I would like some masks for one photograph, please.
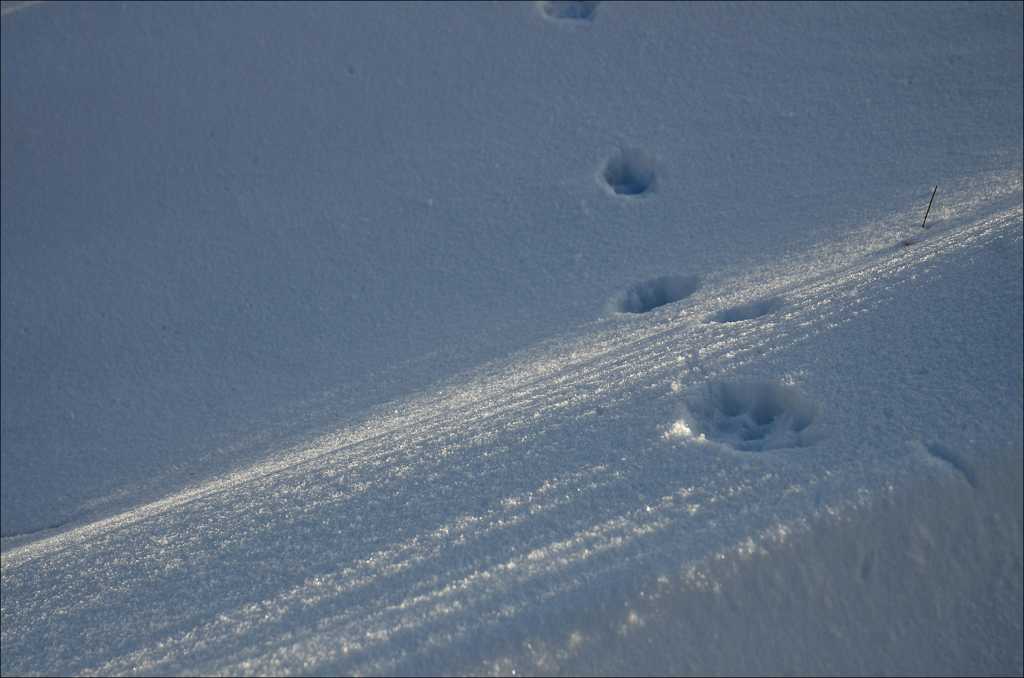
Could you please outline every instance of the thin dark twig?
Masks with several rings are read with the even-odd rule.
[[[928,214],[930,213],[930,209],[936,192],[937,192],[938,185],[937,184],[930,199],[929,203],[924,220],[922,223],[922,228],[925,228],[925,224],[927,220]]]

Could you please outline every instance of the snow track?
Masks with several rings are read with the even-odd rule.
[[[944,188],[949,209],[910,247],[891,226],[901,215],[879,219],[837,242],[823,242],[770,267],[670,273],[702,276],[700,288],[640,315],[617,312],[572,335],[553,340],[376,411],[357,427],[312,433],[289,450],[269,449],[264,463],[149,504],[44,538],[4,539],[2,582],[3,674],[205,673],[210,674],[372,673],[608,671],[606,662],[633,656],[653,638],[667,651],[666,633],[693,634],[694,610],[709,610],[717,624],[738,624],[743,615],[720,606],[754,585],[749,626],[728,642],[771,637],[754,628],[770,624],[771,574],[806,581],[846,577],[830,565],[850,562],[858,577],[893,582],[901,563],[884,548],[849,559],[844,554],[857,530],[897,543],[899,535],[865,526],[894,510],[922,530],[933,529],[909,497],[931,497],[934,486],[971,496],[980,481],[1013,498],[998,469],[1019,474],[1021,420],[994,432],[972,426],[994,399],[1021,401],[1021,177],[1013,174],[969,186]],[[863,338],[876,322],[917,307],[909,326],[952,327],[976,354],[953,361],[933,330],[915,345],[881,346]],[[990,370],[976,379],[995,388],[962,393],[954,421],[923,415],[911,375],[929,374],[921,383],[941,387],[944,374]],[[753,641],[745,651],[732,647],[735,664],[714,661],[731,648],[711,646],[703,656],[659,655],[617,670],[743,670],[761,648]],[[1020,635],[1020,483],[1015,512],[1007,518],[1018,559],[990,564],[1018,613],[1015,632]],[[858,384],[905,382],[910,396],[850,393],[841,376],[850,363],[869,373]],[[962,529],[976,540],[994,538],[993,498]],[[830,666],[828,648],[807,653],[797,670],[856,669],[852,654]],[[800,603],[816,613],[854,599],[819,580],[820,597]],[[957,319],[971,302],[1006,313],[987,317],[995,326]],[[868,596],[866,619],[890,591],[845,585]],[[926,553],[928,541],[918,532],[907,557]],[[1013,671],[1013,652],[985,665]],[[840,534],[823,548],[816,539],[824,530]]]

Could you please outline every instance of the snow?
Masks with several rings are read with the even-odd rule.
[[[1021,674],[1024,670],[1024,471],[1024,11],[1022,5],[609,3],[76,4],[2,3],[2,380],[2,649],[3,674],[794,673]]]

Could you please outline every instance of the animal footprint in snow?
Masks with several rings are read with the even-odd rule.
[[[540,1],[538,5],[543,14],[550,19],[568,21],[588,21],[593,20],[599,2],[595,1]]]
[[[663,276],[635,284],[617,295],[610,302],[611,310],[621,313],[645,313],[670,303],[677,302],[691,295],[700,288],[700,277],[695,275],[683,276]]]
[[[753,319],[767,315],[774,312],[780,308],[784,303],[782,299],[778,297],[772,297],[733,307],[720,312],[711,318],[712,321],[722,323],[730,323]]]
[[[623,196],[639,196],[656,190],[663,168],[661,161],[656,157],[638,149],[624,149],[605,161],[598,173],[598,179],[608,192]]]
[[[806,430],[817,418],[818,408],[801,397],[795,388],[776,382],[749,383],[743,382],[714,383],[706,397],[694,403],[672,427],[669,433],[672,437],[705,439],[721,443],[739,451],[756,452],[784,448],[804,447],[814,441]]]

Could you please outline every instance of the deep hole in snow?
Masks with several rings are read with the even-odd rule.
[[[676,275],[659,277],[635,284],[612,299],[612,308],[616,311],[622,313],[645,313],[661,306],[681,300],[691,295],[700,288],[700,277],[695,275],[683,276]]]
[[[602,180],[615,194],[632,196],[643,194],[653,189],[656,185],[660,168],[660,164],[656,157],[646,153],[639,149],[625,149],[607,160],[600,174]]]

